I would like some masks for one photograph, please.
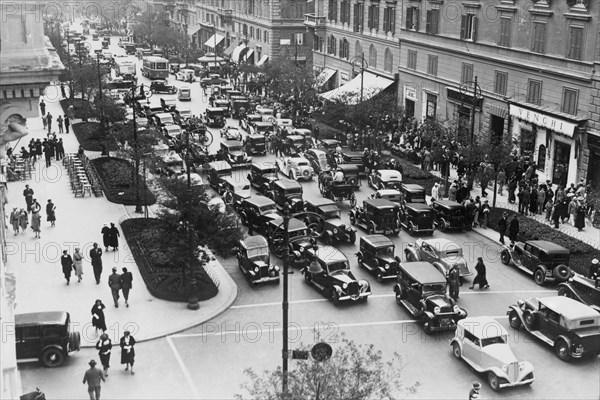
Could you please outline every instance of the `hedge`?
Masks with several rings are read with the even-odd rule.
[[[65,115],[68,115],[69,106],[73,105],[73,115],[69,115],[70,118],[81,119],[85,121],[88,118],[90,118],[95,115],[95,110],[89,101],[78,98],[74,98],[73,100],[67,99],[60,100],[60,104],[63,111]]]
[[[105,194],[107,199],[114,203],[126,205],[136,205],[136,189],[133,180],[134,172],[134,168],[129,161],[114,157],[100,157],[90,161],[98,173],[103,185]],[[144,181],[143,177],[139,176],[139,181],[142,186],[140,196],[142,205],[153,205],[156,201],[156,196],[149,190]]]
[[[100,123],[96,122],[83,122],[79,123],[72,124],[73,131],[75,134],[80,145],[87,151],[101,151],[103,143],[109,151],[114,151],[118,150],[118,146],[115,140],[110,135],[107,129],[103,130]]]

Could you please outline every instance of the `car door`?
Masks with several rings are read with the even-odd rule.
[[[463,358],[465,358],[477,365],[480,365],[481,359],[481,343],[479,338],[478,338],[469,331],[465,330],[464,333],[463,345],[462,350]]]
[[[40,327],[37,325],[23,325],[21,326],[17,326],[15,340],[16,338],[16,350],[17,358],[21,359],[26,358],[33,358],[39,356],[39,351],[41,346],[40,341]]]
[[[420,249],[420,258],[422,261],[426,261],[431,262],[435,261],[435,256],[432,248],[429,244],[425,243],[423,243]]]
[[[332,278],[330,277],[328,272],[327,265],[323,262],[321,260],[317,260],[322,268],[322,272],[314,274],[312,275],[313,280],[316,284],[320,286],[319,290],[325,290],[331,286],[330,283]]]
[[[407,299],[411,305],[418,308],[419,306],[419,302],[421,301],[422,297],[422,285],[418,282],[411,280],[408,287]]]
[[[565,331],[564,329],[560,327],[560,314],[540,304],[540,309],[538,315],[538,323],[539,331],[552,340],[555,340],[556,337]]]
[[[521,257],[521,261],[522,265],[531,271],[533,271],[537,265],[537,260],[539,253],[539,249],[528,244],[525,244],[525,250]]]

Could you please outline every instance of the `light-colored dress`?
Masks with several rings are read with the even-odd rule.
[[[79,277],[80,278],[83,274],[82,266],[83,264],[83,257],[80,252],[75,252],[73,258],[73,265],[75,269],[75,275]]]

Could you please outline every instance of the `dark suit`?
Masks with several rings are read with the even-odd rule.
[[[71,256],[67,254],[65,257],[65,255],[61,256],[61,260],[62,270],[66,280],[68,284],[69,283],[73,266],[73,261]]]
[[[130,272],[124,272],[124,273],[120,275],[120,283],[124,298],[127,304],[130,289],[132,288],[132,273]]]
[[[102,267],[102,260],[101,258],[102,254],[102,250],[99,248],[94,249],[90,250],[90,256],[94,274],[97,284],[99,284],[103,268]]]
[[[119,292],[121,289],[121,283],[120,275],[115,272],[113,272],[110,276],[109,274],[108,283],[109,287],[110,287],[115,306],[116,307],[118,307],[118,301],[120,297]]]

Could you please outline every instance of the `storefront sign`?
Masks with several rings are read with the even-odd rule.
[[[341,79],[344,83],[345,82],[349,81],[349,74],[345,72],[341,72]]]
[[[417,91],[415,87],[411,86],[404,86],[404,98],[410,100],[417,102]]]
[[[510,115],[547,129],[563,134],[569,137],[573,137],[574,131],[577,125],[573,123],[562,120],[543,113],[538,112],[512,104],[510,104]]]

